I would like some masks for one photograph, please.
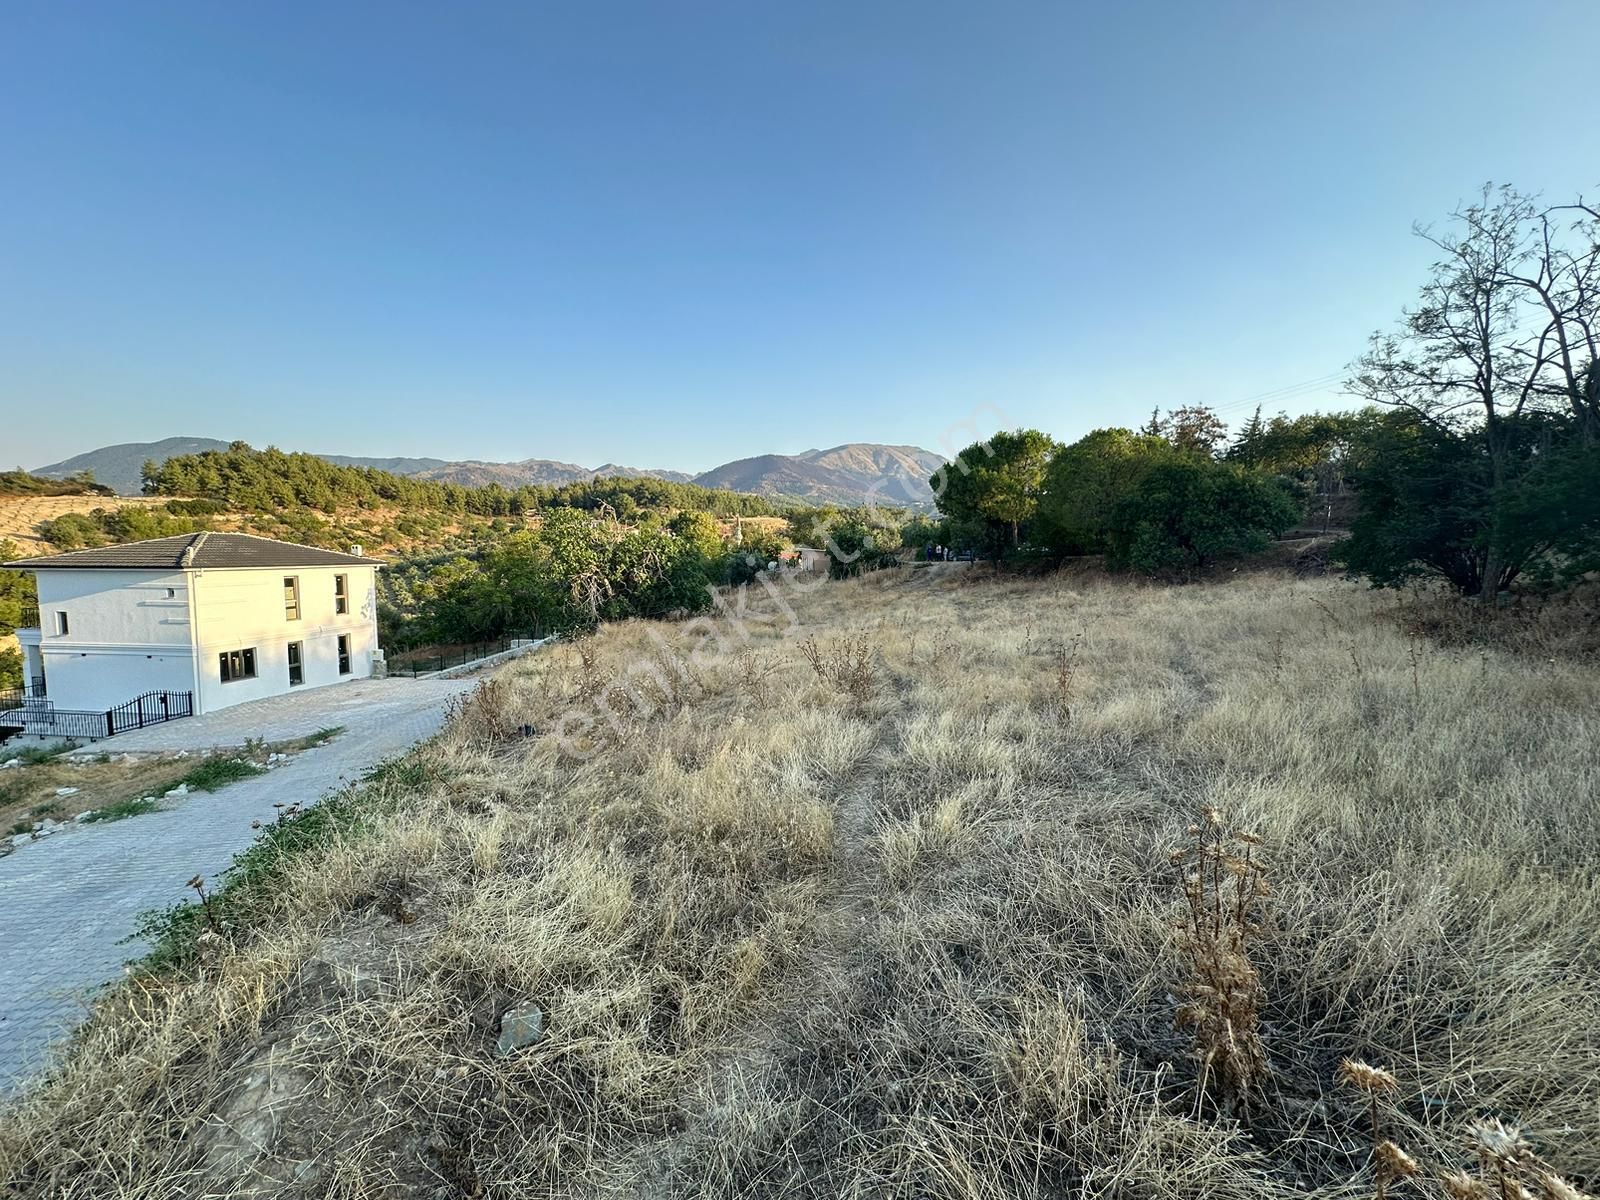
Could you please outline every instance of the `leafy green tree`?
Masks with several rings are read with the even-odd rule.
[[[1444,231],[1417,230],[1438,251],[1414,307],[1405,312],[1395,332],[1373,336],[1351,382],[1352,391],[1374,402],[1408,411],[1438,436],[1418,436],[1409,458],[1391,453],[1385,461],[1440,465],[1447,460],[1468,474],[1468,481],[1449,481],[1449,520],[1466,524],[1447,540],[1481,563],[1450,568],[1452,581],[1474,577],[1485,600],[1521,574],[1527,562],[1528,530],[1521,524],[1533,496],[1548,494],[1550,457],[1527,452],[1527,429],[1553,432],[1548,422],[1559,416],[1573,424],[1580,445],[1600,443],[1600,388],[1596,388],[1594,345],[1600,330],[1600,209],[1579,203],[1542,208],[1510,188],[1485,188],[1480,200],[1457,210]],[[1369,534],[1381,527],[1387,545],[1442,546],[1443,531],[1426,521],[1409,534],[1394,523],[1415,508],[1401,499],[1445,480],[1393,480],[1394,489],[1374,492],[1373,509],[1362,499]],[[1375,543],[1352,533],[1352,562],[1374,563]],[[1555,544],[1581,539],[1581,524],[1556,533]],[[1458,437],[1476,444],[1477,454],[1459,454]],[[1418,567],[1442,572],[1440,564],[1419,558]]]
[[[916,514],[908,520],[901,530],[901,541],[904,546],[921,551],[932,545],[945,545],[949,543],[949,519],[934,520],[923,514]]]
[[[0,569],[0,636],[11,635],[20,624],[23,609],[37,603],[33,574],[27,572]],[[23,556],[21,549],[15,541],[8,539],[0,539],[0,562],[12,561]]]
[[[9,636],[21,624],[23,608],[38,603],[31,573],[0,569],[0,636]],[[19,687],[23,682],[23,660],[19,650],[3,649],[0,653],[0,689]],[[20,547],[11,539],[0,539],[0,562],[10,561],[23,556]]]
[[[745,526],[742,535],[742,541],[730,549],[724,560],[721,575],[721,582],[731,585],[747,584],[765,571],[768,563],[781,561],[782,555],[790,547],[785,539],[774,530],[761,527]]]
[[[1505,455],[1499,477],[1477,431],[1452,429],[1404,412],[1391,414],[1370,439],[1355,476],[1361,505],[1348,537],[1335,546],[1335,559],[1376,586],[1399,587],[1416,578],[1438,577],[1468,597],[1498,593],[1529,573],[1543,586],[1560,586],[1594,569],[1600,554],[1600,450],[1585,444],[1576,420],[1561,414],[1529,414],[1501,421],[1498,433]],[[1509,474],[1520,482],[1513,490],[1502,485]]]
[[[1105,552],[1114,514],[1156,464],[1173,460],[1177,453],[1169,442],[1157,435],[1135,433],[1125,428],[1096,430],[1080,440],[1057,450],[1050,462],[1039,507],[1039,523],[1042,540],[1058,554]]]
[[[858,517],[852,517],[832,527],[826,545],[829,555],[829,574],[835,578],[847,578],[860,575],[865,571],[898,565],[899,561],[896,552],[898,543],[893,533],[881,525],[874,525]]]
[[[667,522],[667,531],[682,543],[684,550],[699,557],[702,562],[709,564],[723,557],[725,546],[720,527],[713,516],[705,511],[685,510],[673,515]]]
[[[1234,466],[1186,455],[1156,464],[1141,479],[1131,494],[1117,506],[1108,535],[1107,564],[1148,573],[1171,571],[1191,573],[1222,559],[1239,557],[1262,550],[1297,518],[1299,509],[1287,492],[1272,478]]]
[[[1159,433],[1175,448],[1181,451],[1209,457],[1215,455],[1227,438],[1227,426],[1211,408],[1203,405],[1189,405],[1172,411],[1158,422]]]
[[[955,460],[930,478],[940,512],[957,521],[983,521],[988,528],[990,543],[998,556],[1006,545],[1019,546],[1022,528],[1035,517],[1049,461],[1056,444],[1048,435],[1034,429],[999,433],[962,451]]]

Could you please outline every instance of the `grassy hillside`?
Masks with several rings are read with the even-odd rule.
[[[142,485],[141,473],[144,462],[151,460],[160,463],[171,457],[205,452],[226,450],[228,443],[216,439],[188,437],[172,437],[153,442],[127,443],[101,447],[37,469],[34,473],[46,477],[64,479],[78,472],[89,471],[102,484],[109,487],[119,495],[138,496]]]
[[[1342,582],[1252,578],[1171,590],[1066,575],[1025,583],[935,566],[789,593],[789,614],[758,606],[713,654],[705,630],[627,623],[508,667],[474,697],[439,739],[361,788],[274,828],[214,902],[215,933],[195,911],[168,925],[157,968],[112,990],[60,1069],[0,1122],[0,1173],[20,1197],[204,1195],[310,1196],[1283,1197],[1373,1194],[1371,1116],[1425,1171],[1400,1193],[1437,1194],[1428,1175],[1478,1164],[1462,1137],[1470,1118],[1523,1122],[1533,1148],[1579,1181],[1600,1172],[1600,954],[1597,950],[1600,752],[1585,722],[1600,705],[1600,676],[1568,659],[1443,648],[1408,635],[1391,601]],[[496,1049],[505,1015],[538,1007],[541,1031]],[[1394,1074],[1344,1073],[1378,1092],[1335,1082],[1346,1055]],[[1535,1179],[1514,1148],[1483,1170]],[[1212,917],[1210,888],[1249,887]],[[613,713],[588,729],[564,714]],[[1201,842],[1201,874],[1178,852]]]

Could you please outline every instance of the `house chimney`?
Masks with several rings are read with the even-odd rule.
[[[350,547],[350,553],[355,556],[359,557],[363,555],[363,547],[359,544],[352,544]]]

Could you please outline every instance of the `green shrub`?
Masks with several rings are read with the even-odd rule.
[[[1163,572],[1190,573],[1220,560],[1258,552],[1299,518],[1300,507],[1277,480],[1245,469],[1195,457],[1158,464],[1145,475],[1131,496],[1117,506],[1108,532],[1107,565],[1153,574]]]
[[[262,774],[266,769],[243,758],[214,758],[202,763],[186,774],[179,782],[192,790],[213,792],[230,783]]]
[[[100,823],[117,821],[153,811],[159,807],[159,801],[152,797],[135,797],[111,803],[89,813],[82,818],[85,823]]]

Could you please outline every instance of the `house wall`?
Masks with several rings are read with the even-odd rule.
[[[49,698],[57,708],[103,711],[151,690],[191,691],[194,677],[187,580],[183,572],[81,570],[46,570],[37,572],[40,614],[39,651]],[[57,633],[58,612],[68,614],[68,634]]]
[[[287,645],[301,642],[305,689],[370,676],[372,651],[377,648],[375,565],[257,569],[215,569],[191,572],[199,684],[196,710],[203,713],[242,702],[299,690],[289,685]],[[222,682],[218,655],[247,648],[256,650],[256,678]],[[299,579],[300,619],[287,620],[283,580],[291,575]],[[335,613],[334,578],[341,573],[348,577],[350,601],[348,614]],[[337,638],[341,633],[351,636],[350,675],[338,672]]]

